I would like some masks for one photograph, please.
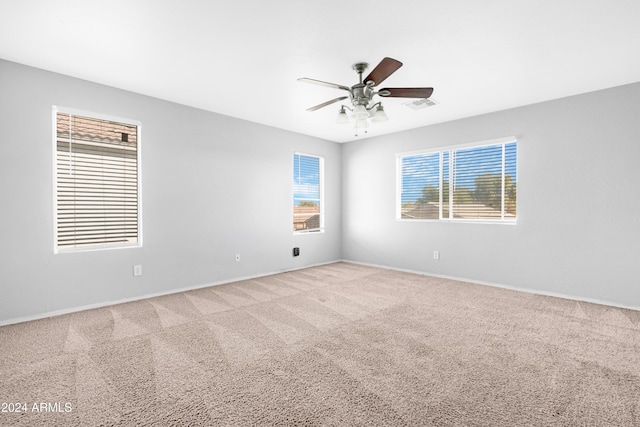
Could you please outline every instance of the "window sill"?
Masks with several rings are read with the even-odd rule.
[[[324,233],[324,229],[320,229],[316,230],[312,230],[298,231],[294,231],[293,234],[296,235],[318,234],[322,234]]]
[[[137,244],[116,245],[102,246],[84,247],[62,248],[54,248],[54,254],[63,254],[72,253],[87,252],[106,251],[123,249],[142,248],[142,243],[135,243]]]
[[[470,219],[435,219],[419,218],[413,219],[401,218],[403,219],[396,218],[397,222],[418,222],[441,223],[451,223],[474,224],[497,225],[517,225],[517,220],[508,220]]]

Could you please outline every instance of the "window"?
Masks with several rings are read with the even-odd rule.
[[[461,148],[438,150],[398,156],[400,183],[398,210],[398,218],[405,219],[459,220],[516,222],[516,193],[517,175],[516,170],[517,142],[513,137],[502,140],[465,146]]]
[[[134,122],[111,119],[83,113],[79,114],[54,107],[55,139],[55,250],[102,248],[120,246],[139,246],[141,242],[139,214],[140,198],[139,171],[140,125]]]
[[[323,208],[323,158],[314,156],[295,153],[293,157],[293,228],[294,232],[315,232],[322,231],[324,227]]]

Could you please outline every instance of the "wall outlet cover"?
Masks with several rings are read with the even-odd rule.
[[[133,268],[133,275],[136,276],[142,276],[142,265],[134,265]]]

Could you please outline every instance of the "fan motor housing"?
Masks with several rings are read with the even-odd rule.
[[[352,87],[352,101],[353,105],[362,105],[367,106],[370,102],[373,96],[373,89],[369,86],[362,83],[358,83]]]

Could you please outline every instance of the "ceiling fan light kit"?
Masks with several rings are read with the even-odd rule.
[[[349,98],[352,107],[342,104],[335,122],[345,124],[352,122],[345,109],[351,110],[351,117],[354,121],[357,136],[358,129],[368,129],[368,119],[374,122],[382,122],[388,119],[381,102],[373,102],[374,96],[387,97],[414,98],[429,98],[433,92],[433,88],[386,88],[376,91],[374,88],[396,71],[403,65],[400,61],[386,57],[363,79],[363,72],[368,68],[368,64],[363,62],[353,64],[352,68],[359,75],[359,82],[350,87],[308,78],[299,78],[298,81],[321,85],[347,91],[349,95],[336,98],[307,109],[307,111],[314,111],[337,102]]]
[[[370,112],[368,110],[365,105],[364,105],[359,104],[355,106],[353,110],[352,115],[356,120],[361,119],[365,119],[371,116]]]
[[[341,106],[340,110],[337,117],[336,118],[336,123],[339,124],[348,124],[350,123],[350,119],[345,110],[345,106]]]
[[[384,109],[381,103],[378,103],[376,110],[373,115],[372,117],[372,121],[375,122],[380,122],[387,121],[388,117],[384,111]]]

